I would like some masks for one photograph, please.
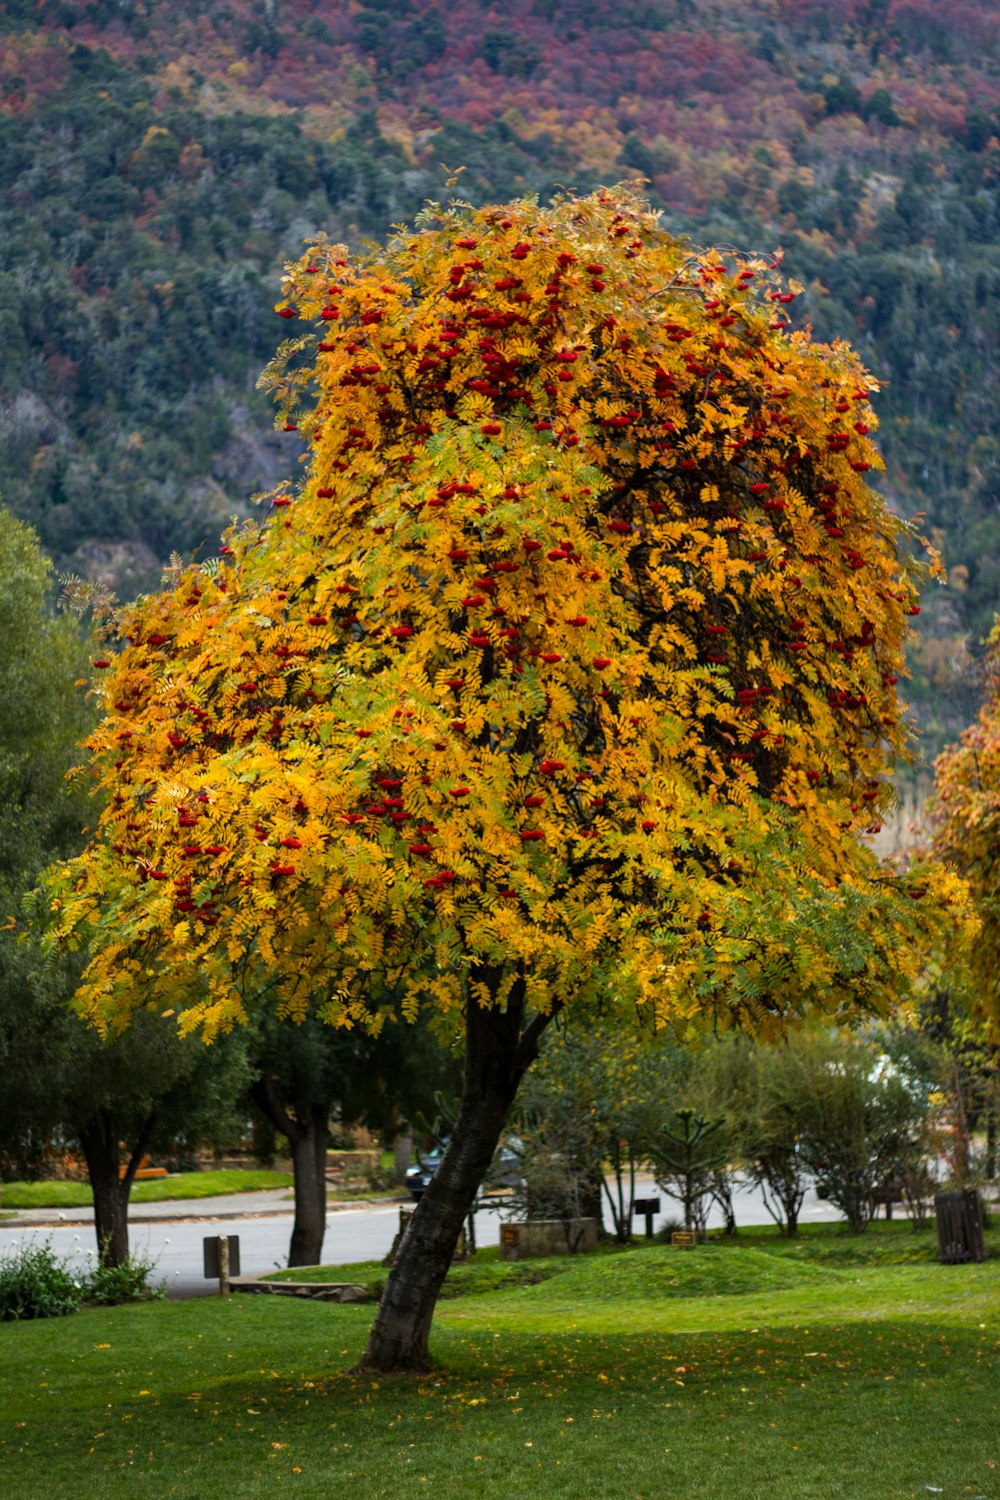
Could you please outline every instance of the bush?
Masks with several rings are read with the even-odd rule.
[[[23,1246],[12,1255],[0,1259],[0,1320],[5,1321],[61,1316],[77,1310],[83,1298],[84,1292],[82,1285],[54,1255],[50,1242]]]
[[[131,1253],[120,1266],[98,1265],[86,1277],[83,1286],[83,1297],[85,1301],[102,1305],[113,1305],[161,1297],[165,1294],[163,1284],[153,1285],[150,1281],[156,1262]]]
[[[78,1310],[82,1303],[114,1305],[164,1296],[164,1287],[152,1285],[150,1279],[155,1269],[155,1262],[134,1254],[119,1267],[96,1265],[93,1270],[77,1275],[54,1255],[50,1241],[20,1247],[13,1255],[0,1259],[0,1321],[7,1321],[61,1316]]]

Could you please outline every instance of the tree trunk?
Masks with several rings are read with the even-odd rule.
[[[406,1173],[410,1165],[413,1152],[413,1138],[412,1129],[408,1124],[397,1133],[393,1140],[394,1169],[397,1183],[405,1184]]]
[[[611,1214],[615,1238],[618,1243],[625,1244],[630,1243],[632,1230],[631,1221],[631,1207],[634,1195],[630,1198],[628,1208],[625,1203],[624,1180],[619,1146],[616,1146],[612,1159],[612,1170],[615,1186],[614,1194],[605,1176],[603,1181]]]
[[[997,1117],[992,1104],[988,1111],[986,1125],[986,1152],[984,1164],[984,1175],[988,1181],[993,1181],[997,1174]]]
[[[129,1197],[135,1173],[146,1149],[153,1125],[153,1115],[148,1118],[131,1153],[124,1176],[120,1172],[120,1152],[116,1121],[102,1112],[77,1132],[86,1163],[94,1203],[96,1236],[99,1261],[104,1266],[119,1267],[127,1261],[129,1253],[128,1212]]]
[[[293,1167],[295,1212],[288,1261],[289,1267],[320,1264],[325,1231],[326,1205],[326,1154],[329,1137],[329,1107],[327,1103],[301,1103],[295,1106],[294,1116],[287,1110],[279,1097],[274,1081],[265,1074],[252,1084],[253,1096],[262,1113],[289,1142]]]
[[[291,1143],[294,1178],[295,1215],[288,1260],[289,1267],[320,1264],[326,1224],[326,1155],[329,1136],[327,1112],[323,1106],[314,1106],[306,1115],[305,1125]]]
[[[964,1186],[968,1180],[969,1170],[970,1133],[964,1098],[962,1078],[956,1061],[953,1068],[953,1082],[956,1112],[955,1122],[955,1158],[954,1165],[956,1177],[960,1186]]]
[[[579,1196],[581,1218],[593,1218],[597,1220],[598,1231],[599,1235],[603,1235],[603,1202],[602,1198],[603,1174],[599,1173],[595,1175],[585,1175],[581,1180]]]
[[[523,1074],[536,1055],[538,1038],[552,1016],[538,1016],[524,1029],[523,985],[517,984],[504,1010],[481,1007],[472,997],[467,1003],[465,1061],[460,1109],[442,1160],[415,1210],[398,1249],[360,1367],[385,1372],[425,1372],[429,1364],[428,1342],[433,1312],[463,1224],[491,1162]],[[498,976],[494,970],[490,990],[495,992]]]
[[[728,1237],[738,1234],[738,1227],[733,1200],[733,1181],[731,1173],[724,1169],[714,1171],[711,1175],[710,1195],[724,1215],[724,1232]]]
[[[765,1206],[775,1220],[782,1235],[791,1238],[797,1235],[799,1214],[804,1200],[806,1188],[792,1168],[786,1169],[780,1164],[757,1174],[753,1180],[761,1187]]]

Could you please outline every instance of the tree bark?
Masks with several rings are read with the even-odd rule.
[[[395,1136],[393,1140],[394,1168],[396,1180],[400,1185],[405,1183],[406,1173],[410,1165],[413,1149],[413,1138],[412,1129],[407,1123]]]
[[[711,1174],[710,1195],[723,1212],[725,1224],[724,1231],[727,1236],[735,1236],[738,1232],[738,1228],[733,1200],[733,1177],[727,1169],[720,1169]]]
[[[622,1167],[619,1149],[615,1147],[612,1163],[612,1168],[617,1196],[612,1191],[606,1177],[602,1178],[611,1214],[615,1238],[619,1244],[628,1244],[631,1239],[631,1199],[627,1209],[624,1200],[624,1185]],[[596,1216],[601,1221],[600,1207]]]
[[[593,1218],[597,1220],[598,1234],[604,1236],[603,1219],[603,1203],[602,1198],[603,1174],[599,1172],[596,1176],[585,1175],[581,1182],[579,1198],[581,1218]]]
[[[288,1260],[289,1267],[320,1264],[325,1231],[327,1185],[326,1180],[326,1155],[329,1138],[329,1107],[324,1103],[299,1104],[292,1115],[282,1104],[272,1079],[264,1075],[252,1085],[253,1095],[260,1109],[280,1133],[288,1139],[292,1156],[295,1210]]]
[[[966,1184],[969,1174],[970,1133],[962,1081],[957,1061],[953,1066],[953,1082],[956,1111],[955,1132],[955,1174],[961,1187]]]
[[[484,1008],[470,997],[466,1009],[466,1046],[460,1110],[442,1160],[416,1208],[397,1252],[360,1367],[385,1372],[425,1372],[429,1366],[429,1335],[434,1309],[464,1222],[493,1157],[523,1074],[537,1054],[538,1038],[552,1016],[538,1016],[525,1028],[523,986],[516,985],[504,1009]]]
[[[127,1261],[129,1253],[128,1204],[135,1173],[144,1154],[152,1131],[154,1116],[150,1115],[133,1148],[123,1176],[120,1172],[120,1151],[115,1119],[102,1112],[78,1130],[78,1138],[85,1158],[94,1203],[96,1236],[99,1261],[102,1266],[119,1267]]]
[[[765,1207],[778,1226],[780,1233],[786,1237],[796,1237],[798,1228],[798,1220],[806,1190],[805,1184],[792,1167],[786,1171],[781,1165],[772,1165],[769,1169],[757,1169],[752,1180],[761,1188]]]
[[[320,1264],[326,1224],[326,1157],[329,1134],[327,1112],[323,1106],[314,1106],[307,1114],[305,1126],[291,1143],[294,1175],[295,1216],[289,1252],[289,1267]]]

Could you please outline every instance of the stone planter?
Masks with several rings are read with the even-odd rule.
[[[506,1261],[513,1261],[534,1257],[576,1253],[597,1248],[598,1222],[595,1217],[572,1220],[536,1220],[501,1225],[500,1233],[501,1258]]]

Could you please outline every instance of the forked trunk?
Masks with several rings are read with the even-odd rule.
[[[320,1264],[326,1224],[326,1156],[329,1133],[326,1107],[317,1106],[310,1111],[297,1136],[291,1142],[293,1160],[295,1215],[288,1262],[290,1267]]]
[[[115,1120],[102,1113],[77,1132],[86,1163],[94,1202],[95,1228],[100,1265],[118,1268],[127,1262],[129,1253],[128,1210],[130,1193],[135,1173],[146,1147],[152,1125],[151,1116],[131,1153],[125,1172],[121,1174],[119,1141]]]
[[[88,1149],[87,1141],[82,1140],[94,1202],[95,1226],[99,1261],[102,1266],[119,1267],[127,1260],[129,1249],[127,1210],[127,1195],[123,1194],[116,1149],[112,1162],[105,1152]]]
[[[522,1031],[523,999],[514,994],[504,1010],[483,1008],[471,1000],[467,1005],[465,1058],[461,1106],[450,1140],[429,1187],[423,1193],[397,1251],[360,1367],[386,1372],[422,1372],[428,1368],[430,1328],[438,1294],[451,1263],[459,1235],[493,1155],[524,1072],[537,1053],[537,1040],[550,1017],[538,1017]]]

